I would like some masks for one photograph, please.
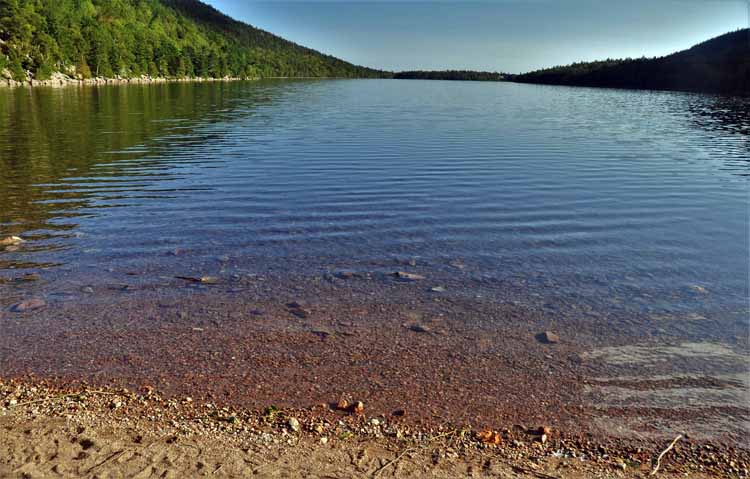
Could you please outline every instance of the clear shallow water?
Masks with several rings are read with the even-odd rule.
[[[284,271],[313,275],[342,269],[393,271],[396,264],[416,258],[420,271],[445,276],[459,262],[493,294],[503,297],[502,282],[517,281],[532,296],[611,309],[684,319],[708,316],[736,324],[746,320],[748,289],[748,198],[750,99],[678,93],[606,90],[491,83],[364,80],[263,82],[112,87],[85,89],[0,91],[0,238],[13,233],[29,240],[20,247],[0,252],[0,275],[8,277],[42,269],[51,289],[71,281],[85,282],[104,272],[146,272],[157,275]]]

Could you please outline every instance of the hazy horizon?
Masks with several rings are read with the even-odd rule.
[[[666,55],[736,29],[748,27],[748,2],[744,0],[678,0],[662,1],[634,0],[625,5],[593,0],[571,0],[563,3],[550,0],[500,0],[493,2],[463,2],[459,4],[433,1],[291,0],[203,0],[230,16],[300,44],[357,64],[391,71],[460,69],[496,71],[518,73],[551,66],[599,59]]]

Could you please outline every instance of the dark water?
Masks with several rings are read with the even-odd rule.
[[[152,275],[260,273],[280,270],[312,275],[344,269],[393,271],[396,265],[416,259],[421,273],[447,276],[458,263],[501,298],[503,282],[516,281],[532,296],[567,302],[585,302],[596,308],[690,320],[706,316],[735,325],[746,320],[748,289],[748,208],[750,100],[693,94],[564,88],[498,83],[465,83],[373,80],[228,83],[0,91],[0,237],[17,234],[28,241],[0,253],[0,277],[42,271],[52,290],[134,270]]]

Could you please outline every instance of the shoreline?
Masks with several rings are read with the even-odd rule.
[[[151,84],[168,83],[191,82],[212,82],[249,81],[259,79],[253,78],[225,77],[224,78],[202,77],[186,77],[182,78],[152,77],[147,76],[130,78],[110,78],[100,77],[88,79],[80,79],[72,78],[62,74],[55,74],[50,80],[36,80],[32,79],[22,82],[6,78],[0,80],[0,87],[11,88],[55,87],[78,86],[117,85],[140,84]]]
[[[136,391],[121,388],[57,387],[40,379],[8,380],[0,378],[0,426],[10,441],[0,441],[0,475],[25,474],[35,477],[53,471],[56,476],[75,477],[89,473],[131,475],[146,468],[165,477],[182,477],[203,472],[221,477],[241,476],[277,472],[334,477],[447,477],[472,476],[473,472],[541,478],[614,477],[647,477],[658,467],[659,477],[747,477],[750,461],[750,451],[681,437],[658,463],[656,459],[669,443],[640,447],[567,435],[543,425],[526,428],[519,426],[483,431],[445,425],[435,428],[412,425],[399,416],[370,415],[366,404],[361,411],[340,408],[334,404],[320,404],[304,409],[277,409],[271,405],[263,410],[226,407],[185,397],[165,397],[149,386]],[[33,449],[31,456],[24,452]]]
[[[176,83],[204,83],[227,82],[273,80],[304,80],[361,79],[365,80],[374,78],[364,77],[359,78],[349,77],[269,77],[259,78],[225,77],[221,78],[207,77],[185,77],[179,78],[157,77],[111,78],[101,77],[86,79],[80,79],[72,78],[62,74],[57,74],[50,80],[29,80],[21,82],[7,78],[0,79],[0,88],[7,88],[11,89],[24,88],[50,87],[59,88],[73,86],[79,87],[84,86],[125,85],[142,85]],[[379,79],[392,79],[387,76]]]
[[[740,447],[744,442],[748,412],[741,401],[743,379],[731,372],[747,363],[743,345],[734,351],[722,342],[697,343],[685,335],[684,326],[663,323],[662,328],[679,328],[679,339],[635,339],[641,323],[632,323],[631,329],[601,331],[599,315],[592,320],[560,307],[551,318],[542,304],[485,301],[450,293],[433,293],[423,282],[403,282],[390,276],[364,275],[324,278],[218,277],[205,284],[183,279],[154,284],[130,270],[127,282],[95,281],[91,287],[50,291],[42,277],[0,286],[7,295],[1,303],[0,367],[5,378],[45,378],[60,388],[77,385],[139,389],[148,385],[172,397],[190,396],[197,401],[220,402],[229,406],[261,409],[271,404],[297,409],[344,398],[363,401],[370,412],[384,416],[404,410],[406,421],[426,427],[457,424],[478,429],[542,423],[565,433],[599,439],[616,438],[622,444],[651,447],[687,430],[693,438]],[[462,280],[434,279],[455,292]],[[555,344],[537,338],[543,331],[553,331]]]

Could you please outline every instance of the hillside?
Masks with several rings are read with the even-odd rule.
[[[56,71],[81,78],[98,77],[134,77],[145,75],[156,77],[384,77],[387,73],[354,65],[296,44],[233,19],[197,0],[0,0],[0,71],[20,82],[30,77],[39,80],[47,79]]]
[[[694,91],[705,92],[750,94],[750,30],[744,29],[725,34],[697,45],[687,50],[663,57],[653,58],[614,60],[580,63],[567,66],[560,66],[515,76],[511,79],[517,82],[583,86],[652,89]]]

